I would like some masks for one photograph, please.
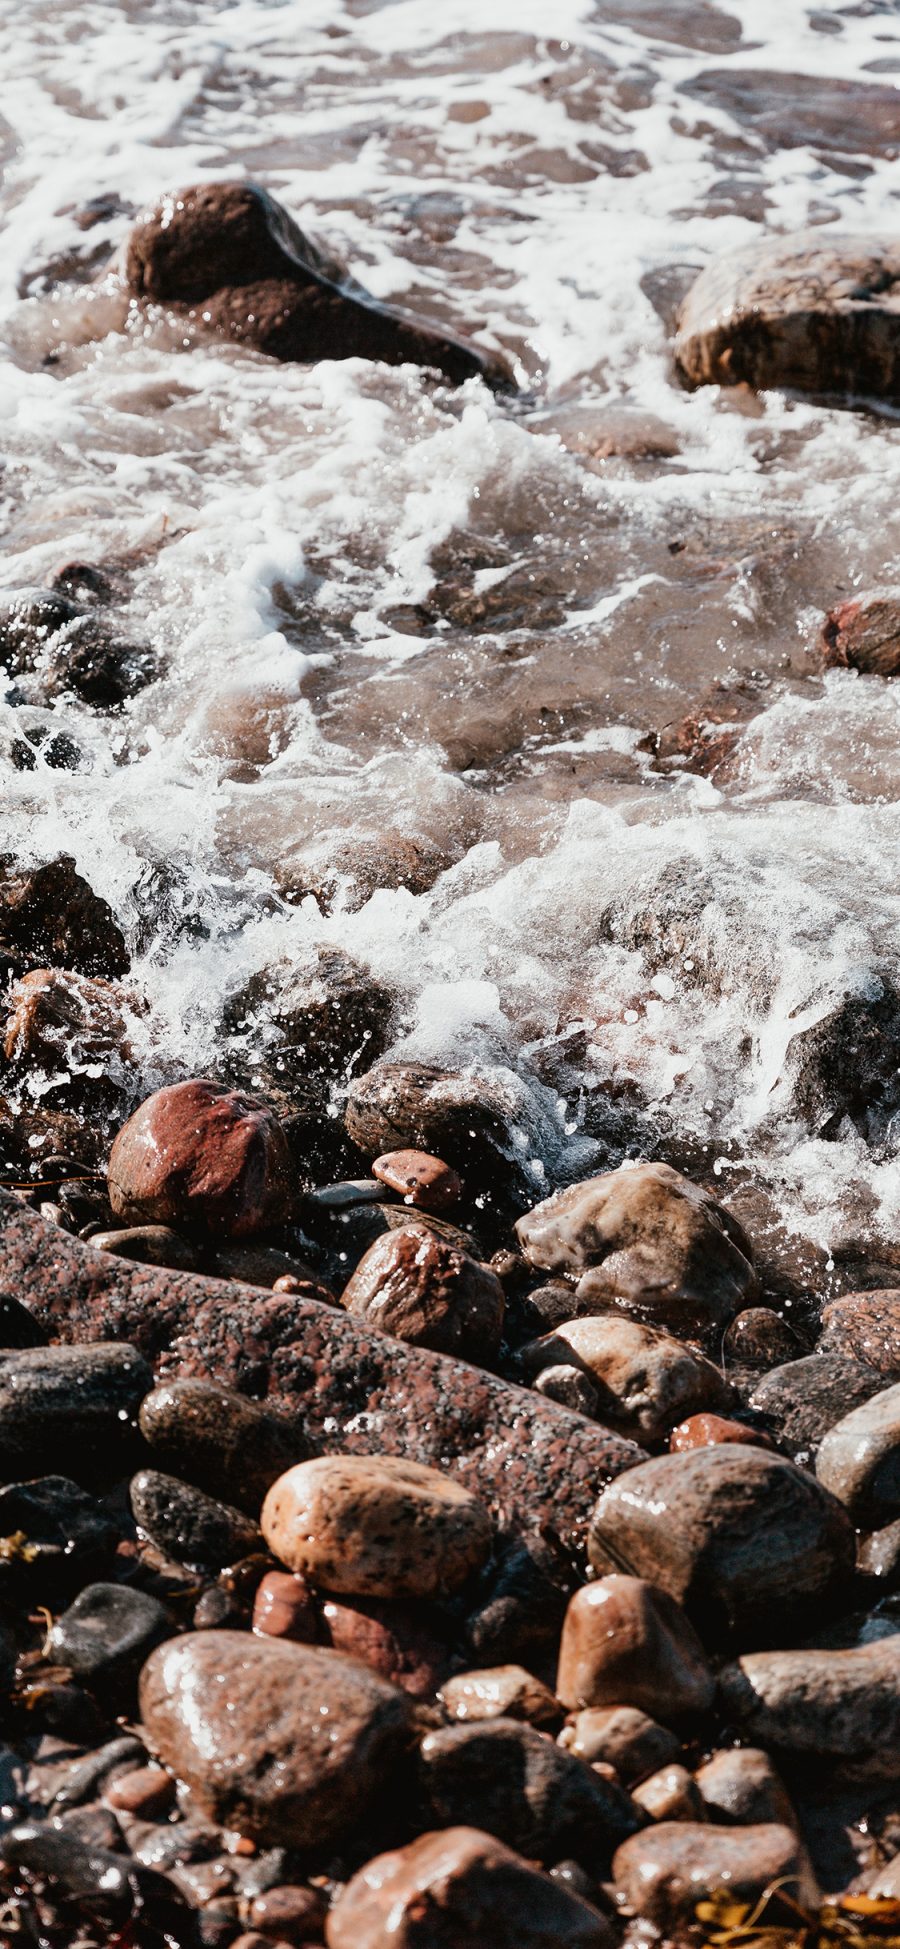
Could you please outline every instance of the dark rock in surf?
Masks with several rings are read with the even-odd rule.
[[[395,364],[409,362],[437,368],[455,384],[477,375],[496,385],[509,384],[507,370],[496,356],[457,340],[421,320],[379,303],[308,239],[285,210],[260,187],[235,181],[194,186],[164,197],[156,208],[146,212],[132,230],[120,264],[125,283],[135,298],[174,306],[200,329],[226,337],[284,362],[357,357]]]
[[[0,608],[0,662],[11,676],[38,679],[41,702],[69,693],[96,709],[112,711],[152,681],[157,673],[156,659],[147,647],[118,639],[100,616],[78,599],[59,588],[55,590],[23,590]]]
[[[900,673],[900,587],[874,589],[863,596],[848,598],[833,608],[826,617],[819,641],[824,663],[889,678]]]
[[[75,870],[74,859],[64,855],[39,867],[18,868],[9,856],[0,858],[0,972],[22,974],[31,969],[51,966],[73,970],[83,975],[111,978],[124,974],[129,966],[129,956],[122,933],[108,904],[93,892],[87,881]]]
[[[427,1064],[380,1061],[351,1084],[345,1115],[346,1130],[355,1145],[369,1159],[397,1149],[422,1149],[443,1159],[460,1174],[470,1192],[482,1182],[496,1194],[512,1204],[533,1198],[534,1182],[523,1167],[522,1155],[541,1154],[540,1109],[512,1072],[447,1071]]]
[[[792,1108],[814,1136],[837,1139],[847,1118],[868,1142],[879,1142],[900,1107],[900,993],[892,980],[873,969],[864,992],[845,995],[816,1022],[790,1037],[784,1063],[790,1083]]]

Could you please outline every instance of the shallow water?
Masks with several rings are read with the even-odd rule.
[[[681,389],[671,361],[671,325],[680,294],[710,258],[771,228],[891,229],[900,193],[900,15],[892,0],[806,7],[797,0],[617,0],[601,5],[547,5],[306,0],[22,3],[0,28],[3,73],[0,423],[0,586],[39,585],[70,558],[114,564],[123,581],[117,624],[159,655],[159,678],[115,715],[9,688],[0,706],[3,848],[36,860],[66,849],[126,923],[151,1012],[141,1029],[148,1078],[169,1060],[212,1072],[225,1060],[223,1009],[249,975],[324,942],[345,946],[398,995],[397,1053],[518,1070],[535,1097],[542,1163],[553,1173],[644,1149],[765,1186],[786,1224],[834,1250],[849,1236],[890,1246],[900,1212],[894,1124],[816,1133],[785,1054],[791,1037],[896,970],[900,925],[896,864],[898,687],[820,668],[814,646],[823,611],[848,591],[900,578],[896,415],[782,398]],[[517,399],[357,361],[288,368],[219,343],[189,343],[166,315],[133,317],[99,273],[139,209],[166,188],[246,173],[261,181],[371,289],[504,350],[518,372]],[[675,728],[725,692],[738,722],[729,747],[678,755]],[[398,884],[409,839],[439,876],[418,894]],[[48,736],[69,733],[68,769],[45,761]],[[35,747],[33,770],[15,768],[23,737]]]

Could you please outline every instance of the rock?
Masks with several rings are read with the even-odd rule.
[[[143,1012],[143,1003],[117,983],[56,968],[43,968],[23,976],[11,989],[2,1041],[5,1058],[10,1065],[33,1066],[50,1071],[55,1081],[62,1071],[67,1097],[115,1103],[136,1082],[135,1058],[128,1042],[128,1020]]]
[[[171,1476],[154,1470],[141,1470],[131,1481],[129,1494],[132,1512],[138,1527],[162,1552],[176,1562],[207,1569],[221,1569],[262,1548],[258,1527],[240,1511]]]
[[[822,1439],[816,1459],[816,1478],[843,1503],[856,1525],[884,1523],[893,1516],[900,1515],[900,1384],[876,1393],[837,1422]]]
[[[883,1289],[850,1293],[827,1304],[822,1310],[822,1330],[817,1343],[817,1352],[821,1355],[839,1354],[856,1360],[877,1371],[886,1382],[900,1381],[900,1289]]]
[[[663,1768],[632,1788],[632,1797],[637,1806],[654,1822],[682,1821],[701,1822],[705,1817],[704,1803],[692,1777],[685,1766],[679,1763],[673,1763]]]
[[[250,1514],[257,1515],[267,1490],[293,1463],[306,1458],[307,1444],[295,1425],[260,1402],[253,1401],[213,1381],[175,1379],[157,1386],[144,1398],[139,1416],[140,1430],[154,1457],[170,1471],[211,1493],[221,1493]]]
[[[161,1768],[149,1765],[118,1775],[107,1788],[105,1797],[110,1807],[133,1817],[151,1821],[165,1817],[170,1811],[175,1799],[175,1782],[170,1774]]]
[[[612,1848],[639,1825],[639,1820],[626,1793],[529,1725],[514,1720],[499,1718],[475,1725],[459,1724],[426,1734],[420,1749],[420,1778],[425,1807],[438,1825],[453,1826],[461,1822],[464,1810],[481,1828],[544,1864],[570,1856],[591,1865],[608,1858]]]
[[[883,1142],[900,1107],[900,992],[888,977],[876,969],[868,970],[858,989],[846,994],[814,1023],[790,1037],[784,1061],[793,1112],[803,1120],[811,1135],[827,1139],[837,1138],[847,1117],[869,1144]]]
[[[414,1226],[404,1226],[379,1238],[364,1255],[340,1298],[345,1311],[406,1342],[478,1361],[490,1360],[499,1348],[505,1308],[503,1288],[493,1272],[467,1254]]]
[[[524,1721],[542,1730],[555,1730],[562,1717],[562,1707],[547,1686],[520,1665],[508,1664],[503,1666],[459,1673],[445,1682],[439,1695],[448,1719],[470,1723],[501,1717]]]
[[[760,1380],[750,1395],[750,1406],[764,1416],[773,1433],[785,1447],[801,1461],[810,1460],[828,1431],[846,1410],[866,1401],[879,1390],[882,1380],[876,1370],[850,1358],[816,1353],[774,1369]]]
[[[329,1598],[322,1605],[323,1634],[334,1649],[354,1657],[416,1699],[433,1699],[451,1664],[446,1636],[440,1631],[437,1619],[422,1605],[410,1602],[357,1598],[352,1604]]]
[[[894,1635],[848,1650],[767,1651],[744,1655],[720,1674],[720,1688],[724,1709],[756,1743],[795,1754],[807,1753],[841,1762],[849,1777],[900,1778],[900,1640]]]
[[[674,355],[682,373],[691,384],[746,384],[759,389],[782,387],[820,394],[846,394],[891,400],[900,396],[900,309],[895,292],[900,280],[900,252],[895,242],[870,235],[858,237],[830,228],[762,239],[710,264],[691,288],[680,313]]]
[[[29,1310],[10,1294],[3,1292],[0,1296],[0,1350],[18,1350],[43,1346],[47,1344],[47,1335],[38,1321]]]
[[[587,1370],[598,1394],[597,1416],[607,1425],[643,1441],[661,1440],[675,1421],[702,1408],[730,1405],[733,1391],[712,1362],[666,1332],[617,1315],[599,1315],[569,1320],[550,1334],[523,1347],[519,1357],[523,1371],[530,1377],[563,1361]]]
[[[149,1366],[133,1346],[121,1344],[97,1346],[58,1346],[0,1353],[0,1470],[6,1480],[18,1472],[35,1474],[67,1465],[79,1470],[101,1459],[107,1472],[116,1453],[126,1451],[139,1404],[153,1384]]]
[[[650,1921],[667,1934],[693,1921],[697,1904],[724,1888],[733,1901],[755,1907],[772,1883],[779,1883],[780,1892],[802,1907],[817,1907],[818,1893],[803,1850],[794,1831],[776,1824],[731,1828],[680,1821],[655,1825],[632,1837],[618,1849],[612,1866],[617,1892],[635,1914]],[[777,1910],[777,1894],[771,1906]]]
[[[491,1835],[465,1825],[423,1835],[403,1847],[376,1857],[351,1879],[332,1908],[326,1926],[327,1949],[473,1949],[473,1918],[477,1917],[481,1940],[495,1949],[565,1949],[612,1949],[613,1934],[605,1918],[562,1884],[541,1873]]]
[[[519,1220],[516,1229],[525,1258],[537,1268],[576,1276],[579,1310],[617,1310],[653,1325],[696,1336],[718,1332],[756,1288],[748,1241],[739,1225],[710,1195],[663,1163],[625,1167],[558,1192]]]
[[[893,1593],[900,1588],[900,1518],[894,1522],[863,1539],[857,1547],[857,1576],[872,1580],[879,1592]]]
[[[522,1158],[543,1152],[536,1125],[536,1106],[519,1078],[505,1069],[483,1074],[472,1070],[453,1072],[422,1064],[380,1062],[351,1084],[345,1114],[347,1133],[366,1157],[377,1157],[395,1149],[416,1148],[440,1157],[460,1173],[472,1193],[482,1183],[509,1205],[533,1195],[533,1181],[523,1166]]]
[[[263,1844],[326,1850],[344,1834],[357,1833],[379,1796],[392,1791],[392,1779],[411,1738],[411,1707],[404,1694],[355,1662],[322,1649],[235,1632],[209,1631],[174,1639],[151,1654],[141,1677],[141,1714],[148,1736],[164,1764],[191,1788],[197,1806],[212,1819]]]
[[[0,962],[17,975],[35,967],[67,968],[86,976],[116,977],[128,972],[129,958],[125,940],[108,904],[93,892],[68,855],[34,868],[17,868],[9,857],[0,858]]]
[[[567,1707],[576,1709],[608,1705],[631,1705],[666,1722],[708,1711],[716,1685],[702,1646],[687,1618],[666,1591],[636,1577],[612,1574],[585,1585],[571,1599],[563,1626],[556,1686],[558,1696]]]
[[[8,1484],[0,1488],[0,1593],[27,1594],[34,1601],[83,1581],[108,1561],[119,1539],[118,1526],[105,1508],[70,1479],[55,1474],[29,1481]]]
[[[57,1228],[47,1226],[20,1200],[0,1188],[0,1248],[6,1285],[24,1297],[43,1328],[64,1340],[89,1341],[113,1334],[132,1336],[159,1364],[163,1378],[210,1381],[256,1396],[282,1412],[303,1450],[334,1446],[356,1455],[382,1451],[386,1446],[418,1463],[441,1467],[488,1502],[499,1528],[511,1534],[541,1530],[546,1560],[565,1563],[583,1549],[588,1518],[599,1488],[616,1472],[644,1459],[642,1449],[494,1376],[375,1332],[337,1310],[303,1298],[266,1294],[174,1272],[162,1272],[89,1251]],[[520,1642],[487,1648],[487,1663],[520,1656]],[[526,1622],[516,1600],[516,1635]],[[540,1601],[533,1589],[528,1603],[536,1616]]]
[[[820,637],[820,646],[824,664],[852,668],[863,673],[893,678],[900,670],[900,589],[893,587],[873,589],[861,597],[854,597],[841,602],[827,614]]]
[[[672,1430],[669,1440],[670,1452],[678,1453],[701,1447],[734,1443],[771,1449],[772,1443],[767,1435],[742,1423],[709,1413],[699,1413],[690,1417]]]
[[[540,1336],[576,1316],[578,1308],[572,1286],[562,1281],[551,1281],[533,1288],[521,1298],[521,1315],[523,1323],[532,1334]]]
[[[388,1045],[395,1004],[392,992],[341,947],[320,944],[256,974],[230,1002],[226,1012],[226,1027],[247,1037],[252,1050],[261,1040],[264,1062],[277,1085],[320,1086],[337,1081],[345,1087],[359,1067],[368,1066]]]
[[[83,1588],[69,1608],[54,1623],[48,1637],[48,1652],[52,1660],[68,1668],[90,1686],[100,1684],[114,1688],[131,1678],[156,1644],[171,1635],[174,1627],[167,1611],[154,1597],[139,1589],[108,1583],[96,1583]]]
[[[271,1943],[273,1939],[283,1943],[304,1945],[321,1939],[327,1908],[322,1892],[316,1888],[295,1884],[273,1886],[257,1896],[250,1902],[250,1921],[263,1932],[264,1943]]]
[[[501,1538],[476,1587],[475,1600],[467,1621],[467,1634],[473,1653],[481,1663],[513,1662],[526,1655],[532,1661],[556,1646],[574,1580],[571,1564],[551,1543],[547,1532]]]
[[[304,1643],[316,1643],[318,1636],[318,1620],[311,1592],[302,1578],[285,1572],[270,1571],[262,1578],[255,1595],[251,1628],[259,1634]]]
[[[37,688],[26,686],[28,700],[42,705],[72,695],[96,710],[115,710],[158,675],[156,659],[146,646],[119,638],[90,602],[78,599],[81,592],[53,589],[22,589],[0,608],[0,660],[10,676],[38,679]]]
[[[754,1747],[732,1747],[715,1752],[695,1773],[695,1781],[704,1802],[714,1819],[737,1825],[754,1825],[776,1823],[796,1829],[797,1818],[788,1794],[767,1753]]]
[[[797,1359],[803,1351],[799,1338],[779,1314],[767,1307],[750,1307],[740,1312],[726,1330],[723,1346],[727,1362],[748,1368],[760,1367],[765,1369]]]
[[[332,1592],[385,1597],[430,1597],[454,1591],[485,1561],[491,1546],[491,1522],[485,1506],[447,1474],[383,1454],[377,1457],[330,1456],[299,1464],[280,1478],[268,1492],[261,1516],[262,1533],[276,1558]]]
[[[58,1884],[77,1903],[84,1901],[92,1910],[123,1920],[137,1909],[148,1926],[158,1925],[177,1940],[186,1920],[182,1895],[168,1878],[134,1862],[128,1856],[87,1845],[44,1821],[13,1826],[0,1840],[0,1856],[7,1868],[24,1868],[28,1873]]]
[[[390,1152],[376,1159],[372,1166],[373,1175],[414,1207],[439,1213],[455,1208],[462,1194],[462,1183],[457,1173],[441,1160],[419,1150],[405,1149]]]
[[[755,1638],[801,1626],[803,1619],[838,1595],[853,1566],[852,1529],[843,1507],[802,1470],[784,1458],[749,1447],[728,1444],[660,1457],[629,1471],[621,1492],[615,1483],[600,1496],[589,1536],[589,1556],[604,1570],[611,1554],[639,1576],[648,1575],[683,1606],[705,1640],[735,1633]]]
[[[114,1213],[131,1224],[156,1223],[234,1238],[249,1236],[286,1217],[292,1190],[289,1148],[279,1123],[262,1102],[214,1082],[195,1079],[161,1089],[147,1099],[121,1129],[112,1148],[109,1165],[109,1194]]]
[[[569,1410],[582,1414],[592,1420],[607,1421],[602,1412],[601,1394],[591,1377],[586,1371],[574,1366],[562,1363],[543,1368],[533,1382],[534,1390],[550,1400],[554,1400]]]
[[[145,211],[132,231],[121,259],[121,275],[135,298],[169,305],[203,330],[233,339],[281,361],[362,357],[394,364],[409,362],[435,367],[455,384],[478,374],[493,383],[506,383],[506,371],[497,359],[371,297],[302,233],[287,211],[260,187],[237,181],[193,186],[163,198],[157,208]]]
[[[257,1243],[214,1248],[206,1268],[218,1277],[237,1280],[265,1289],[301,1293],[330,1305],[336,1304],[335,1295],[319,1276],[311,1261]]]
[[[161,1225],[150,1225],[103,1231],[92,1234],[89,1242],[93,1250],[103,1251],[140,1263],[160,1266],[183,1271],[198,1271],[200,1264],[200,1255],[192,1244],[169,1227]]]
[[[446,1219],[424,1211],[415,1212],[396,1202],[373,1202],[365,1200],[342,1209],[323,1209],[310,1213],[308,1202],[304,1205],[303,1216],[314,1236],[331,1252],[336,1286],[342,1284],[337,1268],[342,1269],[344,1279],[358,1265],[369,1248],[386,1235],[397,1230],[424,1233],[469,1256],[477,1258],[478,1248],[471,1234]]]
[[[80,1761],[68,1768],[62,1785],[50,1796],[55,1809],[72,1806],[80,1806],[93,1800],[104,1784],[117,1771],[125,1771],[146,1760],[146,1751],[142,1742],[132,1735],[125,1735],[107,1741]]]
[[[611,1765],[624,1784],[629,1786],[677,1759],[682,1749],[677,1735],[631,1705],[584,1709],[574,1714],[559,1735],[559,1743],[589,1763],[602,1763]]]

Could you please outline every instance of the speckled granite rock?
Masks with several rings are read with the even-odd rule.
[[[298,1432],[313,1449],[362,1453],[393,1451],[429,1465],[443,1466],[485,1500],[505,1527],[541,1528],[580,1549],[597,1491],[617,1475],[645,1459],[642,1449],[553,1404],[445,1356],[407,1347],[317,1302],[150,1268],[95,1253],[40,1218],[13,1195],[0,1191],[0,1260],[3,1288],[26,1302],[47,1331],[65,1341],[132,1340],[164,1375],[213,1379],[290,1411]]]

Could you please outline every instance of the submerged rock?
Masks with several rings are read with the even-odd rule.
[[[865,991],[846,994],[815,1023],[791,1036],[784,1061],[793,1110],[812,1134],[829,1140],[839,1137],[847,1118],[869,1143],[881,1141],[900,1108],[900,992],[891,979],[874,969],[867,979]]]
[[[291,1200],[292,1178],[289,1150],[278,1120],[262,1102],[212,1081],[194,1079],[159,1090],[142,1104],[117,1135],[109,1163],[109,1196],[115,1214],[130,1223],[154,1222],[234,1238],[249,1236],[284,1218]]]
[[[820,646],[824,663],[853,669],[865,674],[893,677],[900,672],[900,586],[872,590],[862,596],[847,599],[835,606],[826,617],[820,637]]]
[[[830,227],[763,239],[710,264],[694,284],[681,309],[675,351],[679,367],[691,384],[749,385],[756,388],[786,387],[819,394],[839,393],[892,400],[900,397],[900,247],[895,240],[847,234]]]
[[[384,1597],[428,1597],[453,1591],[484,1562],[491,1544],[491,1523],[486,1509],[447,1474],[387,1455],[369,1457],[332,1456],[301,1463],[279,1479],[268,1492],[260,1521],[271,1552],[289,1567],[330,1591]]]
[[[367,1250],[340,1298],[345,1311],[407,1342],[476,1361],[489,1361],[499,1348],[505,1309],[503,1288],[493,1272],[463,1251],[416,1226],[409,1225],[386,1233]]]
[[[533,1183],[523,1165],[523,1159],[542,1150],[538,1128],[540,1109],[513,1072],[448,1071],[424,1064],[382,1061],[351,1085],[345,1115],[348,1134],[364,1155],[375,1158],[393,1149],[418,1148],[439,1156],[459,1172],[471,1192],[482,1182],[511,1202],[533,1195]]]
[[[320,1091],[336,1081],[345,1085],[358,1069],[366,1067],[387,1048],[395,1005],[393,994],[364,966],[343,949],[332,945],[313,945],[305,953],[256,974],[228,1004],[225,1021],[230,1032],[241,1031],[249,1036],[256,1068],[261,1057],[276,1087],[318,1087]]]
[[[219,334],[283,361],[360,357],[395,364],[410,362],[437,368],[456,384],[478,374],[492,383],[509,383],[502,361],[416,318],[383,305],[354,282],[307,238],[284,208],[258,186],[237,181],[193,186],[164,197],[156,208],[146,211],[132,231],[120,262],[124,282],[136,298],[173,306],[204,332]]]

